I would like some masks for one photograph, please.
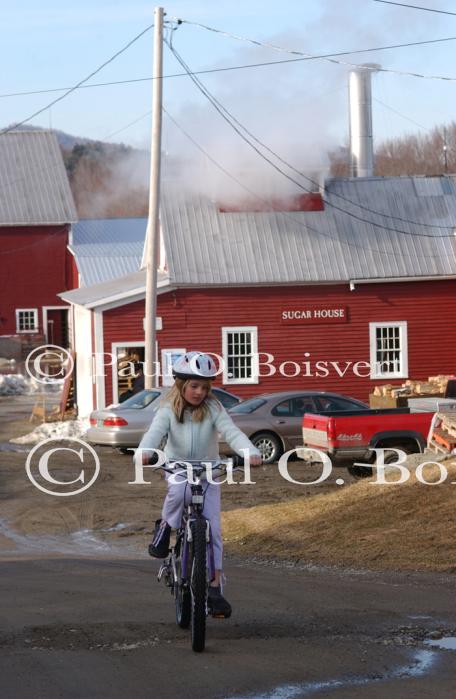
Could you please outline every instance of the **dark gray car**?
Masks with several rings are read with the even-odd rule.
[[[271,463],[278,460],[283,452],[293,449],[302,444],[302,418],[305,413],[312,413],[316,414],[327,411],[339,411],[370,409],[367,405],[356,399],[333,393],[321,392],[292,391],[277,393],[263,394],[241,402],[229,410],[230,415],[237,426],[250,438],[252,442],[261,452],[264,463]],[[220,441],[219,445],[221,453],[226,454],[232,453],[225,442]]]
[[[92,412],[90,416],[90,428],[86,434],[87,441],[92,444],[111,446],[125,451],[129,448],[136,448],[152,422],[153,415],[160,402],[158,399],[166,393],[169,389],[158,388],[149,390],[145,389],[132,396],[119,405]],[[213,387],[212,392],[227,410],[240,402],[240,398],[220,388]]]

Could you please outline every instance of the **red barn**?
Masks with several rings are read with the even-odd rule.
[[[158,309],[158,352],[164,374],[171,356],[195,348],[216,353],[224,360],[218,383],[245,397],[262,392],[301,388],[337,391],[365,400],[376,383],[401,383],[408,377],[423,379],[432,374],[453,373],[456,367],[456,330],[453,322],[456,312],[456,243],[453,227],[456,223],[456,194],[452,177],[330,179],[319,207],[273,207],[273,211],[234,210],[203,198],[165,190],[161,211],[163,255],[160,266]],[[78,402],[81,415],[118,399],[119,360],[130,356],[143,357],[145,273],[141,272],[61,295],[75,306],[75,338],[78,351]]]
[[[67,347],[70,339],[68,306],[56,294],[64,289],[71,289],[78,285],[76,268],[68,248],[71,223],[78,219],[61,153],[55,134],[44,131],[15,131],[0,135],[0,356],[10,357],[44,341]]]

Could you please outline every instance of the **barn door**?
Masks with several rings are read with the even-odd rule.
[[[47,319],[45,331],[47,338],[47,342],[50,344],[56,345],[65,349],[69,348],[69,309],[65,308],[66,309],[47,309]]]

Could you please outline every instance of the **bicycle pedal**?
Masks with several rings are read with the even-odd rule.
[[[160,567],[157,577],[158,582],[160,582],[164,574],[168,572],[168,564],[165,562],[163,562]]]
[[[225,614],[216,613],[212,613],[211,616],[215,619],[226,619],[230,617],[231,615],[231,613]]]

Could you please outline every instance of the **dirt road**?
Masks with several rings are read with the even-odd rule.
[[[99,560],[43,559],[2,562],[0,582],[1,614],[0,653],[1,699],[107,698],[112,699],[162,697],[241,698],[246,697],[288,699],[308,696],[416,699],[416,697],[453,698],[456,681],[455,651],[434,650],[424,645],[421,639],[429,632],[444,628],[449,632],[456,630],[453,579],[429,575],[369,575],[319,570],[297,571],[233,562],[227,566],[227,590],[235,611],[231,620],[209,620],[207,652],[197,655],[190,650],[189,635],[174,624],[172,600],[166,588],[153,580],[157,562],[146,560]]]

